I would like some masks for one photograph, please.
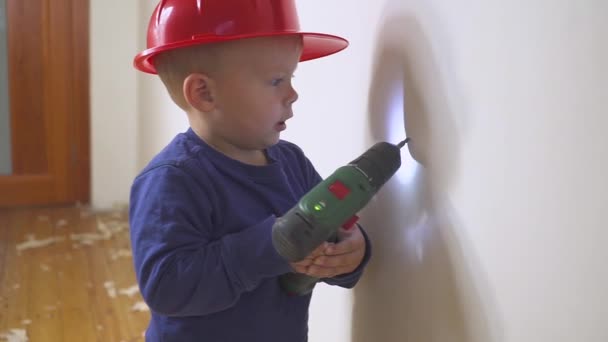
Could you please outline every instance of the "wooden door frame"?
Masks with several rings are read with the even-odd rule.
[[[90,36],[89,0],[73,0],[72,5],[72,14],[73,56],[75,72],[73,74],[74,93],[75,97],[72,116],[74,123],[74,127],[73,131],[75,135],[74,145],[76,150],[73,152],[76,159],[74,169],[75,173],[73,176],[75,180],[73,194],[73,199],[77,202],[89,204],[90,200],[91,185],[90,128]]]
[[[7,207],[36,205],[90,203],[90,137],[89,20],[89,0],[40,0],[39,4],[44,10],[42,19],[43,35],[40,50],[44,73],[40,75],[43,91],[42,98],[34,94],[31,98],[42,102],[41,106],[48,105],[55,95],[60,95],[58,102],[49,109],[41,107],[47,137],[34,137],[37,141],[35,148],[43,147],[48,155],[47,160],[43,160],[47,173],[37,172],[42,164],[28,166],[23,153],[18,153],[20,147],[27,146],[31,150],[32,144],[24,144],[23,137],[19,138],[19,131],[26,129],[21,117],[19,125],[13,116],[20,112],[14,109],[15,100],[10,102],[12,153],[14,175],[0,177],[0,188],[5,196],[0,196],[0,207]],[[29,98],[29,94],[23,94],[24,89],[12,89],[22,75],[19,71],[32,65],[25,64],[14,54],[16,50],[29,51],[22,44],[19,37],[26,33],[11,29],[11,17],[16,21],[28,8],[19,0],[7,0],[9,71],[9,99],[19,96]],[[39,146],[49,140],[52,135],[51,146]],[[55,184],[49,183],[49,178],[55,177]],[[67,23],[58,27],[53,23]],[[38,122],[32,122],[25,125],[34,125]],[[61,111],[61,115],[57,115],[57,110]]]

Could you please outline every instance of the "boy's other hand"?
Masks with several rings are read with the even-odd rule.
[[[339,275],[353,272],[361,263],[364,257],[366,248],[365,239],[359,228],[355,225],[354,229],[346,230],[340,227],[338,235],[338,242],[334,244],[327,244],[327,248],[318,255],[314,257],[312,264],[307,269],[305,273],[310,276],[321,278],[330,278]]]

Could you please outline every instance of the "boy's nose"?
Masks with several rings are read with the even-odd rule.
[[[289,97],[288,98],[288,104],[290,104],[290,105],[294,103],[298,100],[299,96],[296,90],[292,87],[291,88],[291,92]]]

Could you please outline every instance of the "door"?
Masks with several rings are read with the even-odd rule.
[[[0,54],[5,53],[4,63],[0,63],[0,81],[5,83],[4,95],[0,95],[1,105],[0,128],[0,152],[5,154],[3,166],[0,170],[0,207],[59,204],[64,204],[89,201],[90,194],[89,119],[89,27],[88,0],[0,0],[1,17],[0,35],[4,35],[5,46],[0,45]]]

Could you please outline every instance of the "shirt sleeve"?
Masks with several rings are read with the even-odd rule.
[[[170,316],[204,315],[227,309],[234,305],[243,293],[255,289],[262,280],[292,271],[289,263],[277,253],[272,243],[271,233],[276,217],[270,216],[259,222],[236,233],[213,239],[212,204],[204,191],[193,191],[200,187],[187,173],[175,166],[163,166],[147,172],[135,180],[131,190],[130,207],[130,232],[136,276],[143,297],[150,308],[156,312]]]

